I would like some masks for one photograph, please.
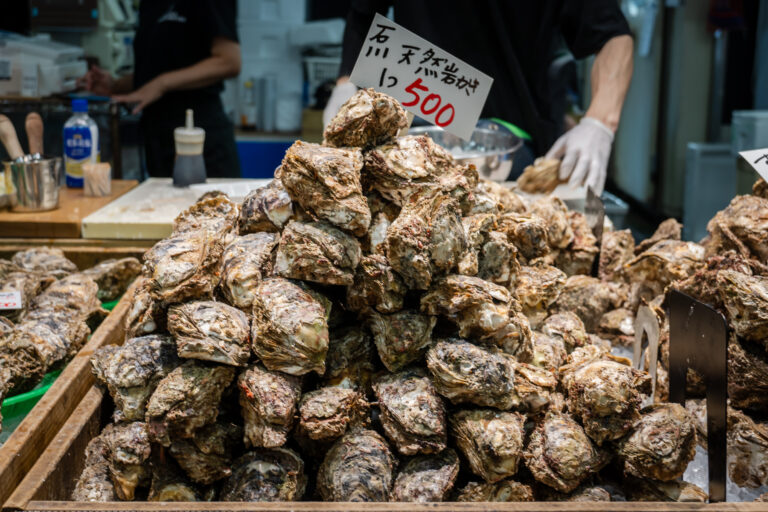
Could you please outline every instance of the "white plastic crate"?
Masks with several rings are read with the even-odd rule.
[[[304,57],[304,63],[308,85],[309,98],[313,98],[317,87],[329,80],[335,82],[337,78],[341,62],[341,57],[327,57],[311,56],[309,57]]]

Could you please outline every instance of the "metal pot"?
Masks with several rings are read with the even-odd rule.
[[[59,185],[62,163],[60,157],[49,158],[45,157],[38,160],[33,160],[25,162],[3,162],[5,170],[6,191],[10,196],[11,210],[21,212],[30,212],[51,210],[58,207],[59,195]]]
[[[509,132],[477,127],[473,132],[470,140],[466,141],[435,126],[415,127],[409,130],[410,134],[419,135],[428,134],[434,142],[450,151],[457,161],[464,164],[474,164],[480,177],[494,181],[502,182],[507,180],[512,167],[514,155],[523,145],[523,140]]]

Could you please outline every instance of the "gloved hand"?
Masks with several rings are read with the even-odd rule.
[[[608,161],[614,136],[613,131],[600,121],[590,117],[583,117],[579,124],[561,136],[547,153],[546,158],[562,158],[558,177],[563,181],[567,179],[570,185],[575,186],[589,185],[597,195],[601,194],[604,188],[607,172]]]
[[[335,86],[333,90],[326,106],[323,112],[323,125],[325,128],[337,113],[342,105],[357,92],[357,88],[353,83],[346,81]]]

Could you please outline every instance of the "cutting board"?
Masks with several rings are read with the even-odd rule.
[[[86,197],[82,189],[62,187],[59,193],[59,205],[58,209],[42,212],[13,212],[9,210],[0,211],[0,237],[41,238],[80,238],[82,221],[86,217],[137,186],[138,182],[134,180],[112,180],[112,192],[109,196],[97,197]]]
[[[233,200],[240,201],[250,190],[267,184],[270,180],[209,179],[205,185],[182,188],[173,187],[171,178],[150,178],[128,193],[83,219],[83,238],[146,240],[158,240],[169,236],[172,231],[173,220],[184,210],[190,206],[205,192],[212,189],[217,189],[228,193]]]

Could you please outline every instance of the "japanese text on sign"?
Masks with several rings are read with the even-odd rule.
[[[0,310],[6,310],[21,309],[22,307],[21,295],[19,291],[14,291],[10,292],[0,292]]]
[[[764,180],[768,181],[768,148],[758,149],[739,152],[739,154]]]
[[[393,96],[409,111],[458,136],[468,140],[474,129],[493,82],[492,78],[451,55],[378,13],[372,23],[350,77],[351,81],[359,87],[370,87]]]

